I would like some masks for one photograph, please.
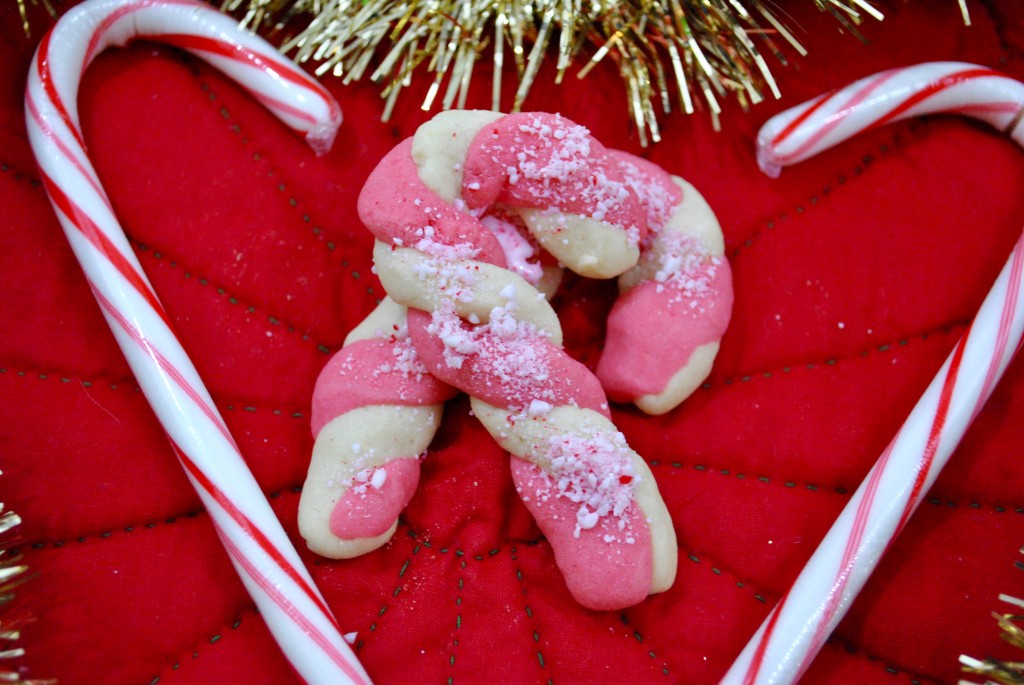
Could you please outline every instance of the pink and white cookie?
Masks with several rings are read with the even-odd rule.
[[[633,401],[646,410],[666,411],[666,402],[678,403],[696,384],[675,380],[684,367],[689,378],[707,372],[731,306],[728,266],[724,264],[720,228],[696,191],[642,160],[603,147],[586,129],[557,115],[453,111],[436,116],[388,154],[369,177],[358,201],[359,216],[375,236],[375,269],[391,300],[407,309],[407,341],[423,371],[443,388],[455,388],[470,395],[473,411],[495,440],[512,454],[511,473],[522,499],[548,540],[571,593],[584,606],[598,610],[620,609],[672,586],[678,555],[674,528],[651,471],[612,422],[605,387],[589,369],[563,352],[560,321],[547,300],[557,287],[562,267],[596,279],[619,277],[621,290],[636,303],[613,312],[606,366],[619,360],[628,375],[641,375],[647,385],[615,385],[622,374],[606,373],[616,398]],[[666,312],[664,330],[635,332],[658,306]],[[635,374],[646,355],[671,360],[653,372]],[[707,326],[702,320],[713,308],[719,319]],[[639,361],[621,359],[633,344]],[[338,444],[351,441],[339,428]],[[359,478],[375,476],[348,467]],[[343,463],[354,463],[351,448]]]
[[[407,335],[405,308],[387,299],[345,339],[344,347],[332,357],[317,379],[312,402],[312,427],[315,439],[311,462],[299,504],[298,529],[312,551],[330,558],[352,558],[384,545],[395,533],[399,515],[415,492],[419,480],[420,462],[440,423],[444,403],[455,391],[427,373]]]
[[[596,372],[613,401],[632,402],[648,414],[664,414],[681,404],[708,376],[731,316],[733,295],[731,271],[724,255],[724,240],[720,226],[710,206],[692,185],[644,160],[618,151],[616,154],[628,180],[647,208],[649,232],[638,264],[619,278],[620,296],[609,315],[605,348]]]

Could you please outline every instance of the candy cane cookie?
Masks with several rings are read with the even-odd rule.
[[[677,407],[707,378],[731,315],[733,293],[730,267],[724,256],[724,241],[718,221],[705,200],[692,185],[645,160],[618,151],[614,152],[629,184],[646,208],[649,232],[638,264],[618,278],[620,294],[609,315],[605,348],[595,373],[613,401],[632,402],[648,414],[663,414]]]
[[[405,308],[386,298],[370,316],[348,334],[342,349],[332,357],[319,376],[312,397],[312,427],[315,439],[307,480],[299,501],[299,531],[312,551],[331,558],[351,558],[385,545],[395,532],[399,515],[413,495],[419,480],[419,460],[434,436],[441,419],[444,404],[456,391],[429,374],[419,359],[407,333]]]
[[[448,112],[434,118],[388,155],[369,178],[359,200],[360,217],[377,238],[374,251],[376,271],[391,298],[408,307],[408,331],[418,355],[432,375],[470,395],[474,412],[493,437],[512,454],[512,476],[523,500],[551,544],[570,591],[582,605],[596,609],[622,608],[668,588],[674,580],[677,560],[675,533],[651,472],[612,423],[607,399],[597,377],[561,349],[561,327],[545,296],[546,273],[542,250],[579,274],[603,278],[616,277],[635,267],[647,236],[650,210],[643,203],[661,191],[660,187],[640,195],[634,187],[648,184],[644,174],[601,146],[585,129],[555,115],[527,114],[503,116],[485,112]]]

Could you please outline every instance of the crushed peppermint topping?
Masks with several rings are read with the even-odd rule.
[[[354,474],[343,478],[337,477],[329,479],[326,484],[329,488],[339,487],[343,488],[349,493],[364,497],[371,490],[379,491],[384,487],[388,479],[388,472],[385,464],[375,464],[378,460],[375,448],[363,446],[359,443],[351,443],[351,450],[353,455],[346,465],[340,467],[350,474],[354,469]],[[422,425],[410,426],[416,430],[422,430]],[[425,456],[425,452],[417,457],[421,459]],[[415,424],[415,419],[409,418],[410,422]]]
[[[350,491],[360,495],[365,494],[371,487],[375,490],[380,490],[384,485],[387,479],[387,471],[381,467],[368,467],[357,472],[349,481],[349,487]]]
[[[461,320],[455,312],[453,305],[449,302],[445,302],[439,308],[432,313],[431,323],[427,328],[428,333],[437,337],[444,345],[443,353],[446,364],[449,368],[458,369],[462,368],[466,356],[479,353],[479,345],[474,332],[478,329],[474,328],[468,330],[463,326]]]
[[[553,436],[549,439],[547,447],[550,470],[540,471],[543,486],[538,488],[534,496],[542,503],[552,496],[563,497],[578,505],[573,535],[578,538],[583,530],[594,529],[604,517],[615,518],[611,526],[603,526],[605,542],[624,542],[632,545],[635,541],[630,529],[628,515],[634,497],[637,480],[630,451],[622,432],[610,433],[599,431],[589,435],[570,433]]]
[[[472,356],[486,364],[486,374],[499,385],[510,406],[518,410],[527,408],[535,400],[546,401],[555,399],[554,391],[546,385],[552,376],[548,362],[538,343],[548,335],[531,323],[515,317],[515,302],[491,308],[488,322],[473,326],[465,326],[449,301],[433,312],[427,332],[437,337],[444,345],[443,354],[447,367],[460,370],[468,357]]]
[[[526,283],[536,286],[544,274],[541,264],[537,259],[539,250],[531,244],[517,225],[512,222],[493,214],[486,214],[479,220],[490,232],[494,233],[505,254],[505,259],[508,263],[509,270],[522,276]]]
[[[592,138],[588,128],[563,119],[557,114],[552,117],[533,114],[517,127],[522,136],[514,135],[509,143],[518,152],[506,160],[504,171],[511,186],[528,181],[532,199],[539,205],[559,206],[565,203],[580,203],[588,208],[586,213],[596,220],[604,221],[609,213],[616,210],[633,195],[628,183],[609,177],[606,170],[616,165],[601,163],[612,160],[598,155],[592,146]],[[640,234],[637,226],[622,226],[632,238]],[[503,150],[497,141],[492,144],[493,153]],[[498,162],[497,155],[491,159]]]
[[[416,231],[418,240],[415,246],[426,258],[415,267],[415,274],[421,281],[433,278],[437,279],[437,286],[442,294],[457,301],[470,302],[473,298],[472,287],[476,281],[477,265],[473,263],[481,249],[467,242],[450,245],[434,241],[434,229],[429,226]]]
[[[661,180],[654,178],[644,170],[627,160],[620,159],[619,164],[627,184],[638,196],[646,213],[647,224],[649,231],[649,240],[653,239],[665,226],[679,204],[679,192],[670,179]]]
[[[667,232],[662,235],[656,248],[649,251],[643,258],[654,265],[653,279],[657,284],[657,292],[668,290],[675,291],[676,295],[668,300],[669,305],[685,303],[693,309],[702,306],[700,302],[714,293],[711,283],[721,262],[720,258],[712,256],[704,249],[696,239],[679,232]]]
[[[338,486],[355,491],[358,494],[364,494],[370,486],[376,467],[367,465],[373,462],[376,451],[373,447],[366,447],[355,441],[349,446],[353,456],[344,470],[355,469],[356,471],[354,475],[343,477],[336,476],[328,479],[327,486],[332,488]],[[384,480],[378,480],[379,484],[383,485]]]
[[[403,338],[396,338],[393,342],[391,351],[395,359],[391,362],[381,363],[373,372],[375,377],[384,374],[397,374],[409,379],[419,379],[429,371],[421,360],[411,339],[407,335]]]
[[[534,416],[543,415],[548,413],[553,409],[553,405],[545,401],[537,399],[532,399],[527,409],[527,413]]]

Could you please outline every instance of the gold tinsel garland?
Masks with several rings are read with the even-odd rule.
[[[523,106],[543,61],[552,59],[559,84],[575,65],[575,77],[582,78],[601,61],[613,61],[625,84],[628,108],[642,145],[660,140],[659,116],[677,108],[690,114],[698,108],[709,112],[717,128],[722,99],[734,95],[743,108],[781,94],[764,55],[770,52],[781,65],[788,63],[781,45],[786,44],[802,57],[808,53],[780,18],[781,12],[758,0],[617,0],[586,2],[579,0],[344,0],[224,0],[223,9],[240,14],[244,25],[271,28],[274,35],[283,35],[279,46],[299,62],[315,62],[317,76],[330,73],[348,83],[367,78],[381,85],[385,104],[383,119],[389,119],[400,92],[411,84],[414,76],[424,76],[431,82],[422,109],[463,107],[479,60],[492,62],[491,109],[517,111]],[[865,41],[856,27],[868,16],[881,21],[883,15],[867,0],[804,0],[829,13],[850,33]],[[508,62],[514,65],[515,93],[512,103],[502,103],[502,83]],[[306,27],[289,37],[287,27],[300,18]],[[965,0],[959,0],[965,23],[969,23]]]
[[[1024,685],[1024,661],[1006,661],[989,658],[981,660],[962,654],[959,659],[965,673],[985,676],[984,685]],[[1001,594],[999,600],[1013,607],[1014,611],[1007,613],[992,612],[992,615],[1000,630],[1000,635],[1004,640],[1017,649],[1024,650],[1024,600],[1013,596]],[[973,685],[967,681],[960,681],[965,685]],[[1024,547],[1019,551],[1024,555]]]
[[[18,659],[24,655],[24,649],[17,645],[21,637],[20,629],[27,619],[22,613],[12,607],[16,596],[15,589],[27,579],[27,566],[22,563],[21,555],[12,551],[8,545],[11,531],[21,523],[20,517],[12,511],[4,511],[4,505],[0,502],[0,663]],[[46,680],[23,680],[18,670],[0,664],[0,683],[14,683],[22,685],[51,685],[56,681]]]
[[[411,84],[414,74],[425,73],[431,84],[420,107],[431,111],[439,99],[442,109],[464,106],[476,64],[484,58],[492,62],[491,109],[505,111],[502,84],[508,61],[514,65],[516,91],[507,111],[518,111],[524,104],[543,61],[553,59],[559,84],[573,66],[582,65],[574,75],[583,79],[594,66],[606,60],[614,62],[626,86],[627,105],[642,145],[660,140],[659,114],[667,114],[676,107],[689,114],[700,108],[709,113],[717,129],[722,100],[732,94],[744,109],[780,93],[764,55],[768,51],[784,67],[788,61],[780,46],[785,42],[802,57],[808,52],[787,27],[776,4],[756,0],[431,0],[221,0],[223,10],[241,15],[241,24],[282,36],[278,46],[300,63],[315,62],[318,77],[330,73],[348,83],[366,78],[381,85],[386,102],[382,119],[389,120],[400,92]],[[803,0],[832,15],[845,30],[865,42],[857,27],[867,16],[881,21],[884,15],[868,0]],[[30,35],[28,4],[42,4],[52,16],[57,16],[49,0],[16,0],[26,35]],[[966,0],[957,0],[966,26],[971,24]],[[287,34],[294,21],[306,25],[295,35]]]
[[[31,25],[28,14],[28,3],[24,0],[16,0],[25,36],[31,38],[32,36]],[[46,10],[50,17],[56,19],[57,14],[52,4],[47,0],[31,0],[31,4],[34,6],[42,5]]]

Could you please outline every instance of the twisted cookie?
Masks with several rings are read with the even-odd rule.
[[[662,591],[674,582],[677,558],[676,539],[666,507],[645,462],[627,444],[612,422],[606,397],[598,378],[561,349],[561,326],[546,298],[558,286],[560,264],[582,275],[603,278],[620,276],[620,288],[644,305],[679,306],[666,331],[637,342],[630,311],[612,311],[608,357],[613,367],[627,346],[669,345],[683,324],[713,310],[719,315],[710,332],[722,328],[731,300],[727,264],[713,253],[721,254],[720,229],[694,190],[680,186],[662,171],[630,155],[606,150],[585,129],[553,114],[497,115],[489,112],[444,112],[388,153],[368,179],[359,198],[359,216],[375,236],[375,269],[390,297],[382,305],[400,324],[402,353],[416,366],[400,383],[423,424],[374,423],[380,443],[398,446],[374,449],[393,456],[425,449],[440,413],[446,387],[468,393],[475,414],[493,437],[512,454],[513,481],[552,547],[570,591],[584,607],[615,610]],[[361,550],[385,543],[410,492],[411,478],[395,486],[402,494],[389,499],[373,491],[375,472],[364,473],[348,441],[320,432],[299,518],[307,522],[318,551],[331,548]],[[705,332],[688,337],[686,345],[699,350],[664,355],[675,366],[669,373],[647,374],[646,385],[624,383],[613,370],[604,372],[617,397],[636,399],[641,408],[667,411],[666,404],[680,401],[693,381],[680,382],[676,377],[707,372],[705,346],[718,343]],[[338,510],[353,511],[352,500],[367,495],[386,510],[354,547],[335,523]],[[313,399],[318,406],[322,386],[339,383],[337,368],[373,367],[356,359],[366,352],[351,342],[331,361]],[[364,401],[390,405],[385,384]],[[649,383],[651,375],[666,379],[660,388]],[[396,342],[377,337],[374,349]],[[376,384],[362,371],[359,383]]]
[[[298,529],[312,551],[331,558],[350,558],[374,550],[389,540],[397,527],[397,517],[414,493],[419,479],[419,459],[433,438],[441,419],[444,402],[455,394],[455,390],[432,377],[421,364],[406,331],[405,309],[386,298],[377,309],[346,338],[343,348],[330,359],[317,380],[312,401],[312,427],[315,439],[311,463],[300,499]]]
[[[648,414],[663,414],[677,407],[708,375],[730,318],[732,303],[731,271],[724,256],[724,243],[720,227],[710,207],[692,186],[678,177],[671,177],[653,164],[624,153],[616,153],[630,185],[647,208],[650,232],[638,264],[619,277],[620,296],[609,315],[605,349],[595,372],[613,401],[632,402]]]

